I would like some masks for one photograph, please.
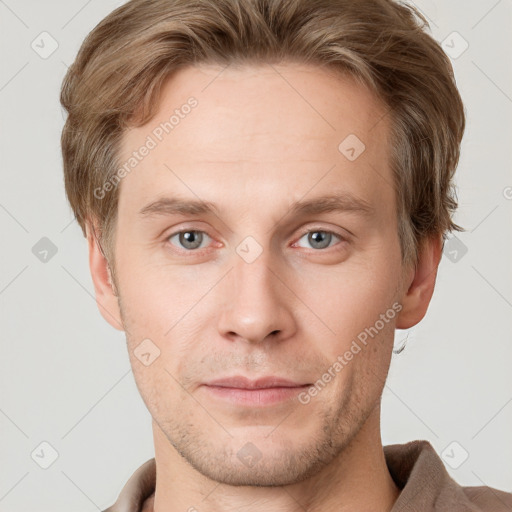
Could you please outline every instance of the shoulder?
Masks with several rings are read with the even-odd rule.
[[[155,491],[156,477],[156,465],[155,458],[151,458],[137,468],[125,484],[120,493],[115,503],[101,512],[143,512],[152,510],[153,499],[151,497]]]
[[[512,493],[500,490],[487,486],[462,486],[450,476],[442,460],[430,443],[425,440],[418,440],[403,444],[388,445],[383,448],[390,474],[401,492],[391,512],[398,512],[426,510],[440,512],[512,512]]]
[[[475,511],[482,512],[512,512],[512,493],[507,492],[486,486],[466,486],[468,487],[460,487],[470,503],[476,506]]]

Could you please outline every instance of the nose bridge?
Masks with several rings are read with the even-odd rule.
[[[221,334],[232,338],[239,337],[252,342],[257,342],[265,340],[269,334],[276,332],[281,337],[289,336],[293,330],[294,320],[292,314],[293,307],[290,302],[293,296],[283,283],[284,277],[279,276],[279,270],[275,270],[276,266],[272,261],[272,256],[268,248],[257,247],[250,239],[247,243],[242,242],[233,256],[233,268],[224,284],[224,291],[226,299],[223,305],[219,327]],[[256,256],[254,251],[260,252]]]
[[[268,249],[264,249],[253,261],[247,260],[239,254],[234,259],[234,266],[232,276],[234,283],[234,287],[237,291],[240,298],[268,298],[275,293],[275,272],[272,268],[272,258]],[[242,244],[238,250],[242,251]]]

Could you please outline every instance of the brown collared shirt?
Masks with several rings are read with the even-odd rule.
[[[386,461],[390,473],[401,493],[390,512],[512,512],[512,493],[485,486],[461,486],[449,476],[443,462],[429,442],[425,440],[418,440],[403,444],[388,445],[383,447]],[[138,468],[123,487],[116,502],[102,512],[143,512],[152,508],[151,504],[154,497],[156,474],[155,458],[151,458]]]

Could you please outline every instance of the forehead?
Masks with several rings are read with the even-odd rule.
[[[385,107],[371,91],[351,78],[319,67],[288,63],[235,66],[200,65],[181,69],[163,84],[157,114],[146,125],[128,130],[122,138],[121,163],[125,162],[151,138],[153,146],[121,182],[121,188],[131,191],[119,202],[143,202],[177,186],[188,195],[192,192],[206,199],[206,191],[220,188],[263,198],[279,190],[297,199],[313,187],[327,189],[340,185],[369,202],[376,198],[385,181],[391,183],[388,162],[388,121]],[[179,183],[178,175],[186,178],[187,183]]]

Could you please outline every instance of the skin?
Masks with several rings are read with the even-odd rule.
[[[194,95],[199,104],[121,182],[115,250],[116,289],[110,285],[108,265],[89,230],[90,265],[99,309],[107,322],[125,332],[135,381],[152,418],[157,472],[156,490],[143,509],[157,512],[238,510],[263,511],[390,511],[399,494],[385,463],[380,432],[380,402],[391,359],[395,328],[408,329],[423,319],[433,292],[442,246],[440,236],[424,241],[417,267],[402,267],[389,156],[389,122],[384,105],[368,90],[351,79],[307,65],[286,62],[278,66],[202,66],[185,68],[166,81],[157,115],[144,126],[128,130],[123,137],[122,160],[142,145],[154,128]],[[237,374],[253,378],[275,374],[303,383],[315,383],[360,334],[396,303],[403,307],[307,405],[293,399],[275,405],[256,408],[238,406],[214,398],[202,384],[211,379]],[[367,216],[347,211],[287,216],[293,201],[317,198],[335,191],[348,192],[370,204],[375,213]],[[219,215],[161,215],[142,219],[138,211],[161,196],[178,196],[185,199],[210,201],[218,205]],[[349,161],[337,148],[348,134],[356,134],[367,148],[355,161]],[[133,351],[148,337],[161,353],[148,367],[141,363]],[[262,253],[249,264],[235,250],[248,235],[259,243]],[[204,233],[200,248],[190,250],[175,233],[183,228]],[[250,441],[261,456],[252,467],[242,463],[237,453]],[[308,237],[308,232],[335,233],[324,249]]]

